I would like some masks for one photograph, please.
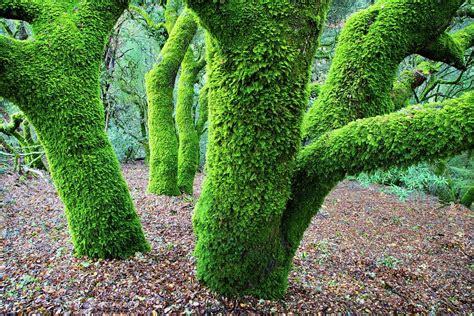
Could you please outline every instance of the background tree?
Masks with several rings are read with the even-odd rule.
[[[165,17],[165,24],[170,35],[161,53],[161,59],[147,76],[147,91],[149,106],[148,122],[150,133],[150,155],[151,159],[148,191],[158,194],[178,195],[182,192],[192,193],[194,179],[199,163],[199,144],[201,133],[197,130],[196,109],[194,100],[195,90],[195,85],[198,81],[200,72],[205,64],[204,54],[198,49],[203,44],[200,38],[194,15],[188,10],[184,8],[182,2],[170,0],[166,4]],[[199,105],[199,111],[203,112],[207,107]],[[175,85],[178,80],[177,95],[175,99]],[[205,119],[207,115],[201,115],[201,120]]]
[[[148,120],[150,152],[150,172],[148,189],[151,193],[169,195],[180,195],[177,182],[178,166],[178,144],[177,133],[173,117],[174,109],[174,97],[173,93],[176,79],[181,63],[196,32],[197,26],[194,15],[189,10],[185,10],[173,24],[168,12],[166,24],[170,35],[161,52],[161,59],[151,71],[146,75],[146,84],[148,100]]]
[[[177,93],[176,112],[176,124],[178,131],[179,148],[178,151],[178,169],[177,184],[181,192],[192,194],[195,175],[198,169],[200,156],[199,151],[199,141],[202,134],[202,128],[197,125],[198,122],[195,117],[196,110],[194,104],[195,85],[198,81],[198,74],[204,68],[205,62],[204,53],[201,49],[200,56],[195,57],[194,48],[190,46],[182,62]],[[204,111],[205,107],[200,104],[201,114],[201,120],[205,119]]]
[[[45,150],[53,180],[64,203],[76,254],[82,256],[114,258],[131,256],[136,252],[149,250],[149,246],[146,241],[125,182],[121,176],[118,163],[104,129],[104,111],[99,92],[99,67],[103,57],[104,46],[116,21],[128,5],[127,1],[112,0],[74,1],[5,0],[0,3],[0,17],[22,20],[32,24],[34,41],[19,41],[0,35],[0,94],[18,105],[35,128]]]
[[[294,254],[308,225],[333,187],[347,175],[394,165],[408,165],[419,161],[453,154],[474,147],[473,94],[469,93],[459,99],[422,107],[418,106],[391,114],[396,108],[390,96],[399,63],[410,54],[419,53],[452,62],[460,55],[453,37],[443,33],[462,1],[416,1],[402,0],[382,1],[351,17],[342,33],[328,78],[315,105],[306,116],[303,130],[307,145],[301,149],[301,121],[306,108],[308,72],[327,9],[327,3],[285,1],[244,4],[238,1],[219,2],[187,0],[189,7],[193,9],[212,38],[209,80],[209,112],[210,116],[207,176],[201,197],[195,209],[194,226],[197,236],[196,252],[199,278],[212,289],[227,295],[253,295],[261,297],[281,297],[286,291],[288,274]],[[444,48],[444,54],[434,57],[433,46]]]

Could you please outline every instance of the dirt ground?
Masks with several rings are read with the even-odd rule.
[[[377,187],[364,188],[355,182],[344,181],[327,197],[323,209],[314,219],[295,258],[287,296],[278,302],[246,298],[236,301],[226,299],[212,293],[199,284],[195,276],[195,259],[192,254],[194,243],[191,221],[193,206],[198,196],[203,176],[196,178],[195,197],[185,196],[174,198],[162,197],[146,194],[147,168],[141,163],[123,165],[123,171],[133,196],[148,239],[152,246],[152,251],[124,261],[91,260],[73,257],[63,207],[50,181],[39,178],[26,180],[15,174],[0,175],[0,191],[1,223],[3,227],[0,312],[41,312],[55,313],[78,312],[193,313],[237,313],[242,314],[281,312],[307,313],[316,312],[386,313],[390,312],[411,313],[468,313],[474,311],[474,246],[474,213],[461,205],[441,206],[434,197],[419,196],[403,203],[396,197],[380,192]]]

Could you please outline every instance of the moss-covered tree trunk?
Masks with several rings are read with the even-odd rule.
[[[194,16],[189,10],[185,10],[179,17],[171,32],[169,37],[161,52],[161,61],[146,75],[146,87],[148,99],[148,118],[150,153],[150,170],[148,191],[155,194],[172,195],[180,195],[177,182],[178,168],[178,144],[177,133],[173,117],[174,108],[173,93],[177,73],[191,41],[193,38],[197,28],[197,24]]]
[[[120,258],[129,256],[149,249],[125,182],[121,175],[118,162],[104,129],[104,110],[100,99],[99,78],[99,68],[108,34],[127,5],[127,1],[112,0],[68,1],[5,0],[0,3],[0,17],[20,19],[33,23],[34,41],[16,41],[0,36],[0,94],[18,105],[36,130],[45,150],[54,183],[64,204],[76,255],[105,258]]]
[[[196,62],[192,48],[190,47],[187,52],[181,65],[181,72],[179,80],[176,110],[176,125],[178,130],[179,140],[178,163],[178,186],[181,192],[192,194],[193,188],[194,178],[198,168],[199,162],[199,136],[193,113],[194,113],[194,86],[197,81],[199,71],[203,68],[204,64],[201,60]]]
[[[300,150],[302,120],[308,97],[309,68],[327,8],[326,1],[264,1],[246,2],[231,0],[223,2],[188,0],[186,4],[194,10],[211,36],[209,86],[209,139],[207,159],[207,176],[201,197],[196,207],[193,221],[196,237],[197,277],[212,289],[226,295],[252,295],[269,298],[282,297],[287,289],[287,279],[293,256],[312,217],[319,209],[326,195],[345,175],[379,167],[400,164],[404,165],[474,147],[472,94],[451,103],[439,104],[418,113],[415,108],[405,112],[349,123],[357,119],[393,111],[390,95],[396,68],[406,55],[420,51],[439,37],[460,4],[458,0],[402,0],[382,1],[352,18],[340,38],[341,42],[327,82],[305,125],[305,137],[313,143]],[[442,141],[432,136],[445,127]]]
[[[300,143],[300,121],[307,102],[306,84],[308,80],[308,73],[326,11],[327,3],[286,1],[252,2],[227,1],[223,4],[206,1],[188,1],[189,6],[195,10],[211,37],[208,58],[211,69],[208,85],[209,93],[209,139],[207,161],[207,176],[202,194],[194,214],[194,226],[197,236],[196,255],[198,259],[198,277],[211,288],[227,295],[250,294],[265,297],[279,297],[285,293],[287,284],[286,254],[279,236],[282,215],[291,192],[290,182],[292,165]]]

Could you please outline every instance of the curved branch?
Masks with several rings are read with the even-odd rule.
[[[474,24],[471,25],[452,34],[444,33],[439,36],[438,39],[419,51],[418,53],[423,56],[432,60],[446,63],[461,70],[467,69],[464,56],[464,51],[474,45]]]
[[[169,36],[165,23],[155,23],[148,13],[142,8],[138,6],[132,5],[130,5],[129,10],[132,15],[135,14],[140,16],[145,22],[148,28],[154,31],[158,32],[163,31],[165,38]]]
[[[297,169],[298,179],[312,179],[317,183],[328,180],[332,182],[341,180],[346,176],[394,166],[407,166],[418,162],[452,155],[474,147],[474,91],[470,91],[459,98],[448,100],[441,103],[430,103],[425,106],[417,105],[392,114],[359,120],[351,123],[344,127],[325,134],[316,142],[303,149],[298,158]]]
[[[303,136],[313,140],[328,131],[339,128],[356,119],[394,112],[395,107],[390,98],[390,93],[400,62],[407,56],[416,52],[425,47],[442,33],[461,4],[463,0],[445,0],[438,2],[427,0],[414,1],[408,0],[378,2],[367,9],[355,14],[349,19],[340,36],[340,40],[326,82],[316,103],[305,116],[303,126]]]
[[[443,33],[436,40],[426,47],[423,48],[419,51],[417,53],[422,56],[432,60],[442,62],[448,64],[461,70],[466,68],[464,57],[464,50],[458,41],[455,40],[451,35],[447,33]]]
[[[366,171],[395,166],[407,166],[423,160],[428,160],[452,155],[474,147],[474,90],[459,98],[428,105],[424,107],[417,105],[399,112],[355,121],[341,128],[326,133],[315,142],[303,149],[299,154],[292,183],[292,196],[288,203],[282,219],[282,242],[290,254],[294,254],[302,237],[312,218],[318,211],[328,193],[347,175],[353,175]]]

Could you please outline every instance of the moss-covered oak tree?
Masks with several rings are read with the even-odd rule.
[[[23,20],[32,24],[34,39],[22,41],[0,36],[0,94],[18,105],[35,128],[46,152],[53,180],[64,204],[76,255],[105,258],[117,258],[126,257],[149,249],[125,182],[121,175],[118,162],[105,132],[103,107],[100,100],[99,69],[106,40],[117,19],[128,5],[128,0],[92,0],[88,1],[46,0],[1,0],[0,5],[0,17]]]
[[[196,207],[193,222],[196,235],[197,276],[212,289],[226,295],[252,295],[268,298],[284,296],[292,259],[306,229],[331,189],[347,175],[394,165],[405,165],[458,152],[474,146],[474,94],[470,93],[458,99],[428,106],[417,106],[396,113],[390,93],[399,63],[409,54],[433,52],[433,44],[453,47],[453,39],[443,32],[461,4],[462,0],[401,0],[381,1],[352,17],[344,29],[328,79],[316,103],[302,123],[309,92],[307,85],[309,69],[328,6],[325,0],[291,1],[187,0],[187,4],[196,14],[210,35],[212,45],[208,45],[209,83],[209,141],[207,157],[207,176],[201,197]],[[445,49],[444,58],[451,60],[458,50]]]
[[[181,192],[192,194],[194,180],[199,164],[199,142],[202,130],[196,123],[201,124],[201,121],[195,122],[194,111],[194,86],[198,79],[198,75],[205,65],[205,60],[202,56],[198,61],[194,55],[194,51],[190,45],[181,65],[181,70],[178,87],[178,91],[176,109],[176,124],[178,131],[178,139],[179,143],[178,156],[178,171],[177,184]],[[205,119],[205,115],[201,111],[205,110],[205,106],[200,105],[201,120]]]
[[[173,116],[174,110],[173,92],[177,75],[182,61],[197,30],[197,24],[194,14],[186,8],[179,16],[174,24],[167,21],[169,37],[162,50],[160,60],[146,76],[146,88],[148,99],[148,119],[150,154],[150,170],[148,192],[172,196],[181,194],[177,183],[178,171],[178,142],[177,133]],[[176,17],[168,12],[167,16]]]

